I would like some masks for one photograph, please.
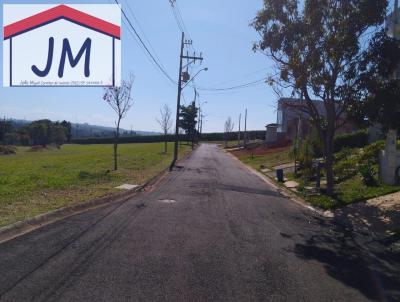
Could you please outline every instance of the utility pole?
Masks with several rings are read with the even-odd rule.
[[[245,122],[244,137],[244,145],[246,148],[247,144],[247,108],[245,111]]]
[[[178,83],[178,91],[177,100],[176,121],[175,138],[174,153],[173,162],[171,163],[170,170],[172,170],[173,166],[174,166],[177,159],[178,153],[179,130],[180,107],[181,96],[182,88],[182,72],[183,58],[182,60],[185,43],[185,36],[183,31],[182,33],[181,43],[180,58],[179,72]]]
[[[202,134],[203,120],[203,116],[201,113],[200,118],[200,136]]]
[[[196,62],[198,60],[202,61],[203,60],[202,56],[196,56],[195,52],[191,57],[187,52],[187,55],[184,55],[184,49],[186,45],[191,45],[193,41],[186,41],[184,32],[182,32],[180,55],[179,73],[178,82],[177,108],[176,111],[176,121],[175,138],[174,153],[173,160],[170,166],[170,172],[174,167],[178,157],[179,134],[180,118],[180,109],[181,97],[182,91],[191,80],[193,80],[196,75],[191,79],[187,71],[184,73],[182,72],[184,67],[188,68],[189,65]],[[183,67],[183,60],[186,59],[188,63]],[[182,87],[183,82],[187,83]]]
[[[201,106],[199,106],[199,110],[198,121],[198,126],[197,124],[198,128],[198,133],[200,133],[200,129],[201,117]]]
[[[238,147],[240,147],[240,143],[241,129],[241,113],[239,116],[239,125],[238,140]]]

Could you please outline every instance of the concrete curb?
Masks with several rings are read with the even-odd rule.
[[[100,198],[94,199],[93,200],[62,208],[46,213],[34,217],[26,220],[17,222],[7,226],[0,228],[0,243],[7,241],[27,233],[41,227],[57,221],[86,211],[87,210],[95,208],[108,204],[125,201],[136,195],[138,191],[142,190],[145,186],[139,186],[139,187],[125,192],[114,194]]]
[[[74,205],[62,208],[30,218],[26,220],[17,222],[0,228],[0,244],[35,230],[44,226],[69,217],[83,212],[103,206],[119,202],[125,202],[136,195],[138,192],[143,190],[147,187],[153,186],[159,182],[169,171],[169,168],[166,168],[150,179],[143,185],[139,186],[134,189],[119,193],[118,193],[84,202]],[[176,162],[182,162],[188,159],[196,149],[196,148],[190,152]]]
[[[245,164],[241,161],[235,156],[229,152],[223,149],[226,153],[237,161],[243,166],[248,169],[252,173],[260,178],[274,189],[276,190],[276,192],[289,199],[299,205],[320,215],[327,218],[332,218],[334,214],[330,211],[326,211],[318,209],[313,207],[309,204],[303,199],[290,190],[280,185],[276,184],[275,180],[253,168]]]

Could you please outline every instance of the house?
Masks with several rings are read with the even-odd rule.
[[[313,126],[310,120],[309,114],[301,110],[300,108],[307,104],[305,100],[293,98],[282,98],[278,100],[277,119],[277,123],[273,124],[267,125],[266,143],[271,142],[272,139],[292,141],[297,137],[304,138],[312,134]],[[347,133],[355,131],[357,129],[353,123],[347,121],[336,133]],[[313,101],[314,106],[322,117],[326,117],[326,111],[323,101]],[[344,115],[339,119],[338,123],[344,122],[345,117]],[[275,130],[277,134],[273,134]]]
[[[119,86],[120,80],[120,53],[121,47],[120,8],[116,5],[71,5],[25,4],[20,5],[6,4],[4,8],[3,73],[3,87],[24,86]]]

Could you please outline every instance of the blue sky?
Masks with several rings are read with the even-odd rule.
[[[180,9],[196,50],[202,51],[205,59],[202,66],[198,65],[193,70],[194,74],[199,68],[208,67],[210,71],[201,73],[197,78],[196,85],[206,87],[229,87],[261,79],[269,73],[271,64],[264,55],[252,53],[252,43],[258,39],[257,34],[249,25],[256,13],[262,6],[262,1],[218,0],[188,1],[178,0]],[[0,87],[0,116],[32,120],[42,118],[48,118],[54,120],[67,120],[74,122],[113,126],[115,118],[112,111],[102,99],[102,88],[4,88]],[[171,108],[175,109],[177,88],[166,80],[150,61],[128,30],[127,24],[122,22],[122,60],[123,78],[131,72],[136,76],[133,91],[135,104],[122,123],[122,127],[129,129],[159,131],[156,119],[163,104],[167,103]],[[208,102],[203,106],[205,115],[204,131],[222,131],[224,122],[229,115],[234,119],[236,128],[239,114],[248,109],[248,129],[263,129],[266,124],[275,121],[276,115],[274,107],[277,97],[268,85],[261,85],[250,88],[225,92],[200,92],[200,99]],[[180,39],[180,32],[173,16],[168,0],[132,1],[128,1],[145,34],[168,72],[174,79],[178,79],[178,71]],[[186,87],[183,102],[192,101],[194,94],[192,88]],[[65,3],[111,3],[111,1],[81,1],[66,1]],[[134,20],[123,0],[122,5],[129,17]],[[32,1],[18,1],[18,3],[32,3]],[[59,1],[46,1],[46,3],[59,3]],[[5,3],[15,3],[10,0]],[[1,19],[3,15],[1,7]]]

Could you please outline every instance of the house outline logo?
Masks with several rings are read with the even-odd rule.
[[[120,86],[121,56],[121,47],[120,6],[107,4],[65,5],[46,5],[40,4],[28,5],[4,4],[3,9],[4,14],[3,41],[3,87],[43,87],[91,87]],[[6,25],[6,18],[7,14],[17,15],[23,8],[26,13],[30,6],[36,13],[14,20]],[[111,20],[105,12],[113,12]],[[29,36],[27,40],[24,36]]]

